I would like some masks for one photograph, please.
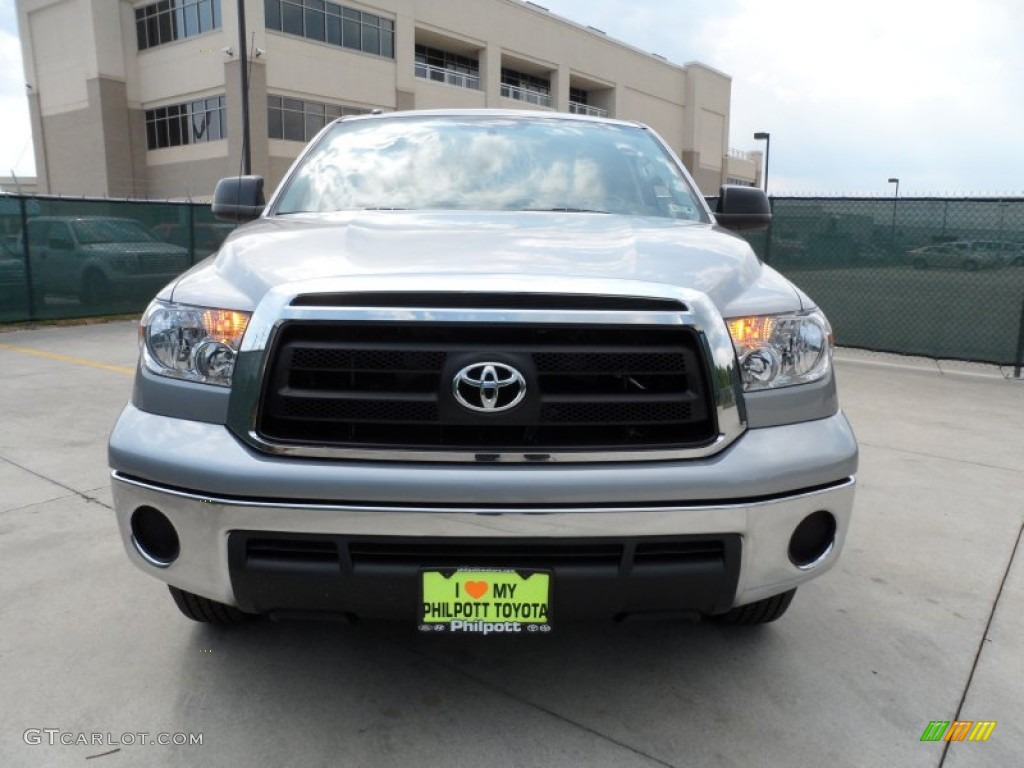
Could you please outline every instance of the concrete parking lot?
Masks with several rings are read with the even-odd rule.
[[[862,458],[855,518],[842,561],[830,574],[800,589],[787,616],[757,629],[686,623],[583,624],[531,639],[420,637],[410,625],[257,622],[225,632],[194,624],[179,615],[163,585],[133,568],[122,551],[112,512],[105,449],[106,436],[130,392],[136,353],[134,323],[0,332],[0,766],[1003,766],[1019,766],[1024,752],[1024,546],[1019,546],[1024,514],[1024,385],[977,366],[943,366],[842,351],[838,364],[842,401],[861,442]],[[921,742],[930,720],[997,721],[988,742]],[[153,745],[159,734],[201,735],[202,744]],[[99,743],[61,745],[82,735]]]

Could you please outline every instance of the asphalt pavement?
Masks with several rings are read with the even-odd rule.
[[[840,351],[837,362],[842,401],[863,449],[854,521],[841,562],[829,574],[801,588],[786,617],[768,626],[742,629],[695,623],[584,624],[558,627],[550,636],[469,638],[420,636],[411,625],[259,621],[226,631],[195,624],[180,616],[163,585],[132,567],[121,548],[112,509],[105,449],[107,434],[130,393],[137,349],[133,322],[0,332],[0,766],[374,766],[985,766],[1020,766],[1024,752],[1024,505],[1024,381],[1008,381],[994,369]],[[996,721],[987,742],[921,742],[930,721]]]

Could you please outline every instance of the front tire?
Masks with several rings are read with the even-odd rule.
[[[183,615],[192,620],[198,622],[224,626],[230,626],[242,624],[251,617],[237,608],[199,596],[172,586],[168,586],[175,603]]]
[[[735,608],[724,614],[711,617],[717,623],[732,625],[753,625],[769,623],[778,619],[786,612],[796,592],[795,588],[787,592]]]

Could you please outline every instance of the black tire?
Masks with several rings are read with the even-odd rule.
[[[172,586],[168,586],[175,603],[183,615],[192,620],[198,622],[224,626],[240,625],[251,617],[237,608],[199,596]]]
[[[95,307],[109,302],[111,297],[110,285],[108,279],[100,272],[94,269],[87,272],[83,277],[80,295],[80,300],[84,306]]]
[[[978,270],[979,266],[978,262],[974,260],[967,260],[964,264],[964,269],[970,272],[974,272]]]
[[[912,263],[914,268],[917,269],[922,270],[927,268],[927,262],[922,258],[915,258]]]
[[[796,592],[795,588],[787,592],[752,603],[735,608],[724,614],[711,617],[717,623],[732,625],[753,625],[769,623],[778,619],[786,612]]]

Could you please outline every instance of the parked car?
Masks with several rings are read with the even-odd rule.
[[[8,311],[20,308],[27,304],[28,288],[26,280],[26,275],[23,262],[5,241],[0,240],[0,315]]]
[[[973,241],[972,245],[975,250],[989,254],[1001,258],[1005,266],[1024,266],[1024,243],[1019,242],[997,241]]]
[[[746,625],[772,621],[785,613],[797,588],[835,565],[851,523],[857,444],[837,401],[830,324],[809,297],[756,257],[747,241],[724,229],[766,228],[772,216],[763,190],[724,185],[713,215],[682,163],[653,131],[635,123],[553,113],[477,110],[372,114],[333,121],[305,150],[266,206],[259,176],[234,177],[217,184],[213,212],[229,220],[253,220],[231,234],[215,257],[159,291],[140,322],[140,362],[133,395],[109,437],[113,495],[122,541],[131,563],[167,584],[180,611],[195,621],[233,624],[253,614],[392,618],[422,632],[541,635],[574,618],[702,617]]]
[[[1002,255],[969,241],[955,241],[946,243],[925,246],[909,250],[906,255],[909,262],[915,269],[942,268],[964,269],[970,271],[987,268],[998,268],[1005,265]]]
[[[174,244],[186,249],[190,248],[190,238],[194,237],[195,260],[198,261],[217,251],[227,236],[234,228],[233,224],[221,222],[198,222],[193,225],[194,234],[190,237],[189,229],[187,225],[171,222],[166,222],[156,225],[150,229],[151,234],[158,240]]]
[[[804,264],[810,259],[807,246],[803,240],[793,237],[775,237],[772,241],[772,260],[776,261],[785,266]]]
[[[83,304],[95,305],[114,300],[149,295],[189,267],[188,251],[180,247],[158,241],[134,219],[93,216],[40,216],[29,219],[27,224],[34,290],[39,299],[48,294],[77,297]]]

